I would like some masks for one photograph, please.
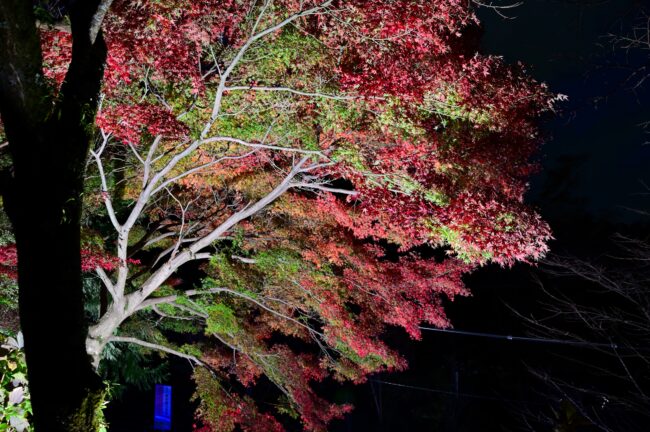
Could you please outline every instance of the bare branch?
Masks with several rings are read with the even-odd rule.
[[[254,298],[250,296],[240,292],[229,290],[228,289],[228,293],[247,300],[253,303],[259,307],[273,314],[282,318],[290,321],[306,329],[311,333],[324,337],[324,334],[317,331],[311,327],[299,321],[294,318],[277,311]]]
[[[243,263],[250,264],[256,264],[257,262],[257,260],[249,258],[234,255],[230,257]]]
[[[503,5],[499,5],[492,3],[483,3],[477,0],[472,0],[472,2],[480,7],[485,7],[483,8],[491,9],[501,17],[505,19],[515,19],[515,17],[510,17],[504,14],[502,10],[512,9],[521,6],[524,2],[519,2]]]
[[[151,166],[153,157],[161,140],[163,136],[159,135],[155,137],[155,138],[150,148],[146,159],[144,162],[144,169],[142,185],[143,189],[145,188],[149,179]]]
[[[109,218],[115,229],[119,231],[121,229],[121,225],[117,219],[108,189],[107,181],[101,157],[110,138],[110,134],[107,134],[101,131],[102,137],[102,143],[100,147],[97,151],[90,150],[90,154],[95,160],[98,170],[101,182],[101,193]]]
[[[91,44],[94,44],[97,36],[101,27],[103,21],[111,5],[113,0],[102,0],[98,6],[96,11],[91,20],[89,31],[89,35]]]
[[[152,266],[156,266],[165,256],[172,252],[173,252],[177,245],[173,245],[162,251],[158,256],[154,262]],[[184,239],[179,239],[179,243],[189,243],[197,240],[200,238],[188,238]],[[176,233],[171,233],[172,235],[176,235]]]
[[[174,232],[167,232],[147,241],[144,245],[143,247],[145,248],[152,245],[157,243],[165,239],[166,238],[176,235],[176,233]]]
[[[188,354],[183,353],[165,346],[148,342],[132,337],[113,336],[109,338],[109,342],[129,343],[141,346],[149,349],[163,352],[183,358],[188,360],[200,366],[207,367],[203,362],[196,357]]]
[[[199,313],[189,308],[183,307],[185,306],[174,304],[169,305],[184,310],[192,311],[195,316],[184,316],[170,315],[163,312],[155,305],[151,307],[154,312],[160,316],[164,318],[184,320],[195,320],[197,315],[202,318],[206,318],[208,316],[203,314],[199,315]]]
[[[139,161],[143,164],[146,162],[144,160],[141,156],[133,144],[129,142],[128,145],[131,150]]]
[[[105,272],[101,267],[96,267],[95,271],[112,297],[114,302],[117,302],[117,298],[118,296],[116,292],[115,293],[115,289],[114,285],[108,276]]]
[[[201,140],[201,144],[205,144],[217,142],[229,142],[237,144],[242,146],[249,147],[257,149],[262,149],[273,150],[311,155],[315,155],[324,156],[323,152],[316,150],[310,150],[270,145],[259,143],[253,143],[249,142],[239,139],[231,137],[213,137]]]
[[[187,208],[189,205],[185,207],[183,205],[180,201],[169,189],[165,188],[167,192],[172,198],[179,206],[181,213],[181,225],[178,234],[178,239],[173,248],[171,252],[171,260],[175,257],[178,250],[183,241],[183,231],[185,227],[185,221]]]
[[[251,36],[254,36],[257,31],[257,29],[266,12],[272,1],[273,0],[265,0],[260,12],[252,28],[251,32]]]
[[[306,97],[330,99],[343,101],[346,100],[352,100],[361,99],[361,96],[350,96],[327,94],[316,92],[307,92],[285,87],[276,87],[254,86],[233,86],[224,88],[227,91],[250,91],[273,92],[284,92]]]
[[[293,183],[292,187],[300,188],[317,190],[339,194],[349,195],[351,196],[358,195],[360,192],[352,190],[337,188],[333,188],[314,183]]]
[[[155,297],[145,301],[140,304],[136,311],[138,311],[150,307],[161,304],[169,304],[174,302],[180,298],[185,297],[189,297],[208,294],[213,294],[223,292],[230,292],[231,290],[224,288],[213,288],[205,290],[189,290],[184,292],[183,294],[160,297]]]

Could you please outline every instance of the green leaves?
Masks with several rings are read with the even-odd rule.
[[[347,164],[357,170],[361,172],[370,170],[366,167],[365,160],[359,150],[351,145],[342,145],[334,151],[332,155],[332,159],[337,162],[343,162]]]
[[[150,360],[142,348],[131,344],[109,344],[104,351],[104,358],[100,365],[100,370],[102,377],[112,383],[111,392],[111,397],[119,397],[124,389],[125,385],[132,386],[142,390],[146,390],[151,389],[156,382],[160,382],[168,378],[168,371],[166,363],[157,361]]]
[[[16,338],[7,338],[2,346],[1,351],[5,353],[0,358],[0,431],[22,432],[31,430],[29,420],[32,413],[32,409],[26,376],[27,370],[23,352],[22,351],[22,336],[19,332]]]
[[[245,290],[246,282],[239,273],[236,268],[224,252],[213,256],[210,260],[210,264],[212,268],[212,272],[215,276],[212,278],[208,278],[204,279],[203,284],[204,288],[210,288],[224,285],[230,289],[239,290]]]
[[[206,325],[205,333],[209,335],[211,334],[222,335],[234,335],[240,330],[234,311],[228,306],[222,303],[218,303],[205,307],[208,314]]]
[[[274,249],[258,253],[255,258],[257,267],[261,272],[270,277],[277,280],[286,280],[299,272],[304,265],[302,258],[298,254],[293,251],[284,249]]]

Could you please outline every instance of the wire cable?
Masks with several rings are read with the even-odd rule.
[[[370,381],[381,384],[402,388],[415,390],[457,397],[504,402],[526,404],[533,404],[537,405],[542,403],[533,402],[520,399],[513,399],[494,396],[482,395],[470,393],[458,392],[433,388],[416,386],[374,379],[368,380]]]
[[[615,343],[604,343],[548,338],[544,338],[517,336],[489,333],[483,332],[467,331],[452,329],[443,329],[431,327],[420,326],[419,329],[426,331],[442,333],[457,334],[461,335],[515,341],[567,345],[588,347],[597,348],[610,348],[614,349],[627,348],[634,349],[636,348],[623,346],[621,347]]]

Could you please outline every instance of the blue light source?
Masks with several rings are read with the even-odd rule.
[[[171,395],[172,390],[171,386],[156,384],[155,389],[155,399],[154,422],[154,429],[160,431],[171,431]]]

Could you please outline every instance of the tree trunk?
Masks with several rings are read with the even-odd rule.
[[[17,143],[24,148],[39,148],[42,153],[32,158],[19,153],[14,158],[13,188],[5,194],[5,205],[14,227],[18,256],[18,275],[21,327],[25,337],[25,349],[36,432],[72,431],[89,432],[97,429],[96,411],[103,398],[103,386],[92,365],[86,350],[87,327],[84,310],[83,290],[81,276],[80,229],[84,164],[92,122],[69,122],[64,113],[57,121],[45,125],[44,132],[11,134],[12,144]]]
[[[14,225],[18,253],[19,295],[21,325],[25,338],[25,348],[36,431],[74,431],[87,432],[97,430],[96,411],[103,398],[103,387],[91,364],[85,348],[87,328],[85,323],[81,277],[80,236],[79,216],[80,212],[79,188],[81,184],[69,170],[45,170],[59,172],[57,182],[45,181],[47,177],[33,172],[27,174],[28,178],[16,177],[16,197],[8,202]]]
[[[20,0],[1,0],[0,8],[0,112],[12,160],[12,171],[1,173],[0,191],[4,199],[4,206],[13,224],[18,255],[19,310],[22,330],[24,335],[29,384],[34,414],[33,422],[36,432],[91,432],[97,430],[97,410],[103,398],[104,388],[86,352],[87,325],[84,314],[80,248],[80,220],[85,162],[91,140],[107,48],[99,30],[96,40],[89,31],[95,21],[100,0],[66,2],[73,37],[72,58],[64,83],[58,92],[49,86],[43,76],[40,44],[31,2]]]

